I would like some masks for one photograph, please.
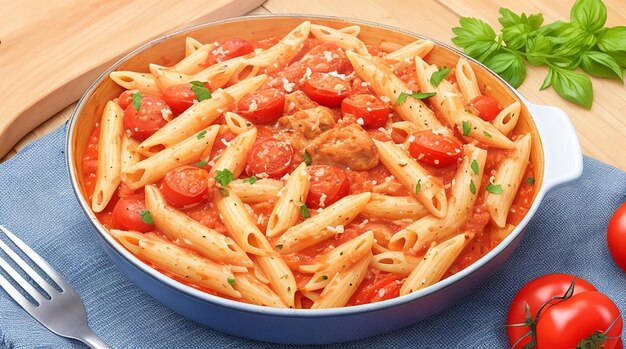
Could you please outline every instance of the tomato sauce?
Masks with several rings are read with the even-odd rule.
[[[284,68],[269,72],[269,80],[262,89],[274,88],[286,94],[302,90],[310,73],[329,74],[346,81],[350,95],[366,94],[375,95],[371,87],[357,76],[347,60],[344,51],[334,44],[322,43],[316,38],[308,38],[304,43],[301,52]],[[342,227],[342,231],[323,241],[294,253],[281,256],[292,271],[299,289],[310,281],[312,274],[300,272],[299,267],[320,262],[323,255],[340,245],[368,231],[373,231],[378,248],[385,250],[392,235],[411,223],[407,220],[389,221],[358,216],[353,222]],[[473,209],[458,231],[468,233],[473,238],[445,274],[444,278],[459,272],[489,252],[505,237],[505,233],[491,222],[484,201],[484,195],[479,195]],[[354,170],[344,166],[338,166],[349,182],[348,195],[369,192],[395,196],[410,196],[414,191],[405,188],[382,163],[367,170]],[[272,139],[289,143],[294,149],[288,174],[309,156],[310,145],[314,139],[285,127],[285,120],[302,110],[291,110],[288,99],[285,103],[284,113],[279,120],[256,125],[257,133],[256,143]],[[347,304],[356,305],[395,297],[406,275],[395,275],[370,267],[364,280]],[[523,181],[510,209],[506,224],[517,225],[529,211],[535,191],[533,168],[529,163],[523,177]],[[206,201],[179,210],[203,225],[227,236],[229,233],[210,197]],[[94,190],[97,170],[99,125],[96,125],[88,141],[82,160],[83,181],[90,201]],[[107,229],[114,228],[112,212],[119,199],[131,196],[144,200],[143,189],[132,191],[122,182],[104,211],[95,215]],[[450,199],[453,180],[460,160],[448,166],[442,167],[426,163],[420,163],[436,182],[441,184]],[[245,205],[250,217],[261,231],[266,231],[269,217],[278,199],[271,199],[264,202]],[[484,192],[501,161],[512,155],[510,151],[489,148],[479,192]],[[198,166],[210,171],[213,163],[236,136],[227,126],[222,126],[206,163]],[[388,123],[402,120],[392,107],[386,127],[367,129],[366,134],[373,139],[403,143],[408,135],[392,135]],[[395,73],[411,90],[419,91],[415,66],[404,62],[391,63]],[[344,115],[339,107],[327,109],[335,123],[319,133],[360,122],[351,114]],[[189,283],[185,278],[153,265],[156,270],[172,278],[211,294],[217,293],[202,286]],[[250,43],[254,48],[266,49],[279,42],[276,37]],[[404,251],[407,255],[421,258],[429,246],[422,246]],[[309,308],[313,302],[298,291],[298,303],[304,308]],[[382,56],[382,52],[378,46],[367,45],[372,55]],[[315,208],[309,208],[310,217],[315,217],[319,211]],[[271,246],[276,246],[277,237],[267,238]],[[155,228],[154,233],[166,240],[170,240]],[[284,183],[288,176],[274,178]],[[463,139],[457,130],[453,130],[456,138]],[[447,79],[455,83],[454,72]],[[244,172],[239,178],[256,174]],[[170,241],[184,248],[181,241]],[[303,222],[304,218],[300,216],[296,224]],[[215,122],[224,123],[223,116]],[[221,195],[214,189],[212,195]],[[474,144],[479,147],[488,148],[484,145]],[[388,101],[391,107],[395,101]],[[161,187],[160,181],[154,184]]]

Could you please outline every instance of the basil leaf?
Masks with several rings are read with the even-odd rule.
[[[586,51],[581,56],[581,66],[586,73],[599,77],[612,78],[623,80],[623,75],[622,70],[618,63],[612,57],[605,53],[594,51]]]
[[[515,24],[515,25],[508,27],[503,28],[502,33],[502,40],[506,43],[507,47],[516,50],[520,50],[525,48],[528,40],[529,33],[533,30],[530,26],[523,24]]]
[[[307,152],[305,151],[303,155],[303,160],[307,166],[311,165],[312,161],[312,159],[311,155]]]
[[[599,35],[597,44],[601,51],[608,53],[626,53],[626,26],[614,26],[616,27],[607,28]]]
[[[462,132],[463,136],[469,136],[469,135],[471,131],[471,125],[466,121],[462,121]]]
[[[476,160],[474,159],[473,159],[470,166],[475,175],[479,175],[479,166]]]
[[[472,194],[476,194],[476,188],[475,183],[471,179],[469,186],[470,191]]]
[[[415,193],[417,195],[420,193],[421,189],[421,179],[418,179],[417,184],[416,182]]]
[[[540,34],[536,34],[535,36],[529,39],[526,48],[526,57],[528,61],[531,65],[537,66],[545,64],[547,61],[547,57],[551,55],[554,45],[546,36]]]
[[[137,92],[132,94],[132,104],[137,111],[139,111],[141,104],[142,95],[141,92]]]
[[[607,10],[605,4],[599,0],[577,0],[572,7],[570,13],[570,21],[577,24],[585,31],[596,34],[604,27],[607,19]]]
[[[204,130],[200,132],[196,135],[197,140],[198,139],[199,140],[203,138],[204,138],[207,133],[207,132],[208,131]]]
[[[530,15],[526,15],[525,13],[521,13],[521,15],[518,15],[509,10],[505,8],[500,8],[499,12],[502,16],[498,19],[503,27],[510,27],[515,25],[520,24],[528,25],[531,29],[535,30],[541,27],[543,23],[544,19],[541,13]]]
[[[301,214],[303,218],[307,219],[310,218],[310,214],[306,205],[305,206],[304,204],[300,206],[300,214]]]
[[[469,17],[462,17],[459,21],[461,27],[456,27],[452,29],[453,33],[457,35],[451,41],[458,46],[463,48],[465,53],[472,57],[482,61],[498,50],[500,46],[496,41],[496,33],[488,24],[481,20]]]
[[[451,70],[451,69],[446,67],[433,73],[431,76],[430,81],[433,86],[436,87],[440,84],[440,82],[448,76]]]
[[[410,92],[412,93],[401,92],[396,101],[395,100],[395,105],[399,105],[405,102],[408,96],[410,96],[416,99],[423,99],[431,97],[436,95],[436,92]]]
[[[540,91],[544,90],[550,86],[551,86],[552,83],[553,69],[551,66],[548,68],[548,72],[545,79],[544,79],[543,83],[540,88]]]
[[[486,65],[515,88],[519,87],[525,79],[526,75],[526,66],[521,56],[515,53],[503,52],[494,55],[485,62]]]
[[[234,180],[234,175],[231,171],[227,169],[222,169],[224,170],[218,170],[216,176],[215,175],[215,180],[223,186],[227,186],[230,182]]]
[[[236,281],[235,280],[234,278],[228,278],[227,281],[230,285],[234,285]]]
[[[257,182],[257,177],[255,176],[251,176],[242,180],[244,181],[242,182],[247,182],[251,184],[252,185]]]
[[[503,192],[502,186],[499,184],[491,184],[490,182],[486,188],[486,190],[490,193],[498,195],[502,194]]]
[[[194,164],[194,166],[198,167],[202,167],[206,166],[208,162],[205,160],[200,160],[200,161]]]
[[[593,98],[592,83],[588,76],[581,73],[579,73],[552,66],[552,71],[551,84],[552,86],[560,96],[587,109],[590,109],[593,102]]]
[[[210,91],[206,88],[204,83],[199,81],[192,81],[191,84],[191,90],[195,93],[197,101],[200,102],[204,100],[212,98]]]
[[[150,225],[154,225],[153,217],[152,217],[150,212],[147,210],[143,210],[137,213],[140,215],[142,221],[147,224]]]
[[[227,189],[223,188],[218,188],[218,190],[223,197],[228,197],[229,195],[229,193]]]

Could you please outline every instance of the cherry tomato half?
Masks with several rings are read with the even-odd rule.
[[[578,293],[566,300],[553,304],[542,313],[537,324],[537,348],[567,349],[572,348],[595,348],[614,349],[622,332],[623,322],[619,310],[612,300],[602,293],[595,291]],[[592,335],[600,333],[608,337],[602,347],[599,338],[593,338]],[[582,343],[594,343],[595,346],[587,345]]]
[[[167,88],[163,92],[162,98],[172,110],[174,114],[178,115],[182,113],[186,110],[193,105],[194,100],[197,100],[197,97],[194,91],[190,88],[193,86],[189,83],[185,83],[171,86]],[[209,84],[205,82],[205,87],[210,90]]]
[[[462,148],[463,144],[455,137],[451,135],[440,135],[430,131],[420,131],[409,137],[409,153],[419,161],[438,167],[444,167],[454,163],[460,159],[462,155]]]
[[[303,90],[308,97],[321,105],[332,108],[339,107],[344,99],[349,96],[350,90],[349,83],[338,77],[323,73],[313,73],[310,78],[305,81],[304,89]]]
[[[207,198],[208,192],[208,183],[209,175],[207,171],[198,167],[188,166],[182,166],[167,173],[161,185],[161,190],[167,201],[175,207],[180,207],[192,205],[203,201]]]
[[[547,302],[553,297],[558,296],[562,296],[566,293],[572,282],[575,276],[566,274],[547,274],[532,280],[522,287],[512,301],[509,309],[507,323],[507,332],[511,349],[520,349],[530,342],[531,338],[529,335],[520,341],[531,329],[527,326],[513,326],[519,324],[524,324],[526,320],[526,303],[530,309],[530,315],[533,321],[540,307]],[[594,286],[582,278],[576,278],[573,295],[583,292],[596,291]],[[516,342],[517,344],[513,347]]]
[[[397,297],[399,296],[399,293],[402,283],[398,281],[403,277],[391,274],[372,283],[367,285],[361,289],[358,289],[354,296],[354,305],[365,304],[372,303]]]
[[[311,183],[307,197],[306,205],[313,208],[326,207],[337,201],[345,196],[349,193],[350,185],[349,181],[343,170],[334,166],[324,165],[314,165],[307,167],[307,171],[311,177],[310,182]]]
[[[341,110],[343,115],[350,114],[357,118],[362,120],[362,126],[366,129],[374,129],[385,126],[386,123],[389,117],[390,109],[389,105],[373,95],[367,94],[356,94],[348,97],[342,101]]]
[[[112,219],[113,225],[116,229],[127,230],[132,230],[142,232],[148,232],[154,230],[154,225],[146,223],[142,217],[142,214],[147,214],[147,209],[144,201],[135,197],[129,197],[125,198],[120,198],[116,204],[112,212]]]
[[[258,91],[245,96],[238,101],[237,108],[239,114],[254,123],[266,123],[274,121],[282,116],[285,102],[285,95],[276,89],[265,89],[267,90]]]
[[[132,137],[140,141],[144,140],[153,134],[167,123],[163,116],[172,113],[168,105],[161,98],[150,95],[142,94],[141,97],[140,107],[138,111],[132,103],[127,106],[124,113],[124,128],[130,131]]]
[[[250,151],[247,158],[246,173],[250,176],[264,174],[271,178],[279,178],[288,172],[291,167],[294,151],[292,147],[289,143],[275,139],[267,138],[262,140],[255,142]]]
[[[623,203],[615,212],[609,222],[607,232],[607,238],[609,251],[612,257],[619,267],[626,272],[626,203]]]
[[[125,110],[128,106],[128,105],[132,103],[132,94],[133,94],[139,91],[137,90],[127,90],[123,92],[122,92],[118,98],[118,104],[122,110]]]
[[[490,96],[482,95],[484,96],[479,96],[475,98],[472,102],[472,106],[478,111],[481,118],[486,121],[490,121],[494,119],[500,112],[502,110],[499,105],[498,101],[494,98]]]
[[[240,38],[234,38],[225,41],[218,46],[214,49],[210,53],[205,64],[206,66],[210,66],[216,63],[231,59],[237,57],[245,55],[249,53],[253,52],[254,48],[247,40]]]

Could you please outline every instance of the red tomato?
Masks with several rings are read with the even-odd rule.
[[[188,166],[182,166],[167,173],[161,185],[161,190],[167,201],[174,206],[178,207],[189,206],[201,202],[207,198],[208,190],[208,183],[209,175],[207,171],[198,167]]]
[[[395,275],[389,275],[359,290],[354,296],[354,305],[365,304],[372,303],[397,297],[399,296],[399,292],[402,285],[399,281],[402,277]]]
[[[193,105],[194,100],[197,100],[197,97],[195,93],[191,88],[193,86],[189,83],[170,86],[163,92],[162,98],[176,115],[178,115],[182,113],[186,110]],[[205,83],[205,87],[209,89],[208,83]]]
[[[291,167],[294,151],[292,147],[289,143],[275,139],[267,138],[254,143],[250,151],[247,158],[246,172],[249,176],[263,174],[263,173],[272,178],[279,178],[288,172]]]
[[[472,106],[478,111],[479,115],[482,119],[486,121],[490,121],[494,119],[500,112],[502,110],[499,105],[498,101],[494,98],[490,96],[482,95],[484,96],[479,96],[475,98],[472,102]]]
[[[343,170],[333,166],[323,165],[314,165],[306,168],[311,177],[310,181],[311,185],[307,196],[306,205],[314,208],[325,207],[330,205],[345,196],[349,193],[350,185],[349,181]]]
[[[265,89],[267,90],[258,91],[245,96],[238,101],[237,108],[239,114],[254,123],[265,123],[272,122],[282,116],[285,102],[285,95],[276,89]]]
[[[438,167],[445,167],[454,163],[460,159],[462,155],[462,148],[463,144],[455,137],[451,135],[440,135],[430,131],[421,131],[414,134],[413,137],[409,137],[409,153],[419,161]]]
[[[154,96],[142,94],[141,97],[140,107],[138,111],[132,103],[127,106],[124,113],[124,128],[130,131],[132,137],[140,141],[144,140],[153,134],[159,129],[164,126],[167,122],[164,118],[164,114],[172,113],[170,109],[165,102],[161,98]]]
[[[120,198],[116,204],[112,212],[112,219],[113,225],[116,229],[127,230],[132,230],[142,232],[148,232],[154,230],[154,225],[145,223],[141,215],[148,212],[144,201],[135,197],[129,197],[125,198]]]
[[[122,111],[126,109],[128,105],[132,103],[132,94],[133,94],[139,91],[137,90],[127,90],[123,92],[122,92],[118,98],[118,105],[121,107]]]
[[[553,297],[558,296],[563,296],[571,285],[574,276],[565,274],[546,274],[531,281],[521,288],[512,301],[509,309],[507,323],[508,324],[507,331],[511,349],[520,349],[530,342],[532,337],[528,336],[518,342],[523,337],[530,331],[530,327],[526,326],[511,326],[513,325],[526,323],[526,312],[525,308],[527,303],[530,309],[530,316],[534,320],[540,307],[547,302]],[[595,287],[585,280],[580,278],[576,278],[573,295],[583,292],[596,291]],[[518,344],[513,346],[516,342]]]
[[[321,105],[332,108],[339,107],[344,99],[348,96],[350,92],[349,83],[338,77],[322,73],[314,73],[305,83],[303,91],[310,98]]]
[[[609,222],[607,232],[607,238],[609,251],[612,257],[619,267],[626,272],[626,203],[623,203],[615,212]]]
[[[343,115],[350,114],[358,119],[362,119],[362,126],[366,129],[374,129],[385,126],[386,123],[389,117],[390,109],[389,105],[373,95],[367,94],[358,94],[356,95],[352,95],[343,100],[341,104],[341,110]]]
[[[231,59],[237,57],[245,55],[249,53],[253,52],[254,48],[247,40],[240,38],[235,38],[224,41],[219,46],[212,50],[206,61],[205,65],[210,66],[216,63]]]
[[[590,291],[577,294],[566,300],[553,304],[542,313],[537,324],[537,348],[563,349],[576,348],[598,348],[611,349],[615,348],[622,330],[623,324],[619,310],[612,300],[602,293],[595,291]],[[613,339],[605,339],[606,343],[601,347],[599,339],[592,339],[594,334],[602,334]],[[586,343],[595,343],[594,347]]]

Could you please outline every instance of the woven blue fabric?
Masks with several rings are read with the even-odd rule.
[[[251,341],[224,334],[192,322],[161,305],[129,281],[109,260],[99,245],[95,232],[81,211],[70,186],[65,161],[65,127],[61,128],[28,146],[12,159],[0,165],[0,222],[19,236],[54,266],[78,292],[86,305],[90,327],[107,342],[115,348],[284,348],[291,347]],[[328,346],[332,348],[508,348],[504,325],[509,304],[518,289],[534,277],[553,272],[573,273],[587,279],[608,296],[626,313],[626,274],[617,268],[607,251],[605,235],[607,223],[612,213],[626,198],[626,173],[590,158],[585,158],[583,176],[577,184],[554,191],[546,197],[515,254],[494,277],[460,303],[428,320],[391,333],[358,341]],[[0,348],[85,348],[81,343],[56,336],[40,325],[0,290]]]

